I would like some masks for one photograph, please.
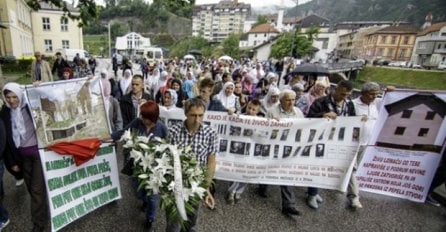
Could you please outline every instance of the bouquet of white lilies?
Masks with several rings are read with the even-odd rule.
[[[193,206],[199,203],[205,197],[206,191],[205,185],[206,181],[205,171],[198,163],[194,154],[192,154],[189,147],[183,149],[177,146],[172,145],[159,138],[150,138],[146,136],[137,136],[128,129],[120,139],[125,142],[124,148],[130,150],[129,154],[133,164],[133,176],[138,177],[139,187],[145,189],[148,195],[158,194],[161,199],[161,208],[167,211],[168,220],[176,220],[183,221],[187,220],[187,214],[193,213]]]

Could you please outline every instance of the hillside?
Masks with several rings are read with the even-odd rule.
[[[431,11],[434,17],[433,21],[436,22],[446,21],[446,0],[313,0],[309,2],[295,7],[287,11],[287,16],[305,16],[313,13],[327,18],[333,23],[344,21],[407,21],[417,26],[421,26],[424,22],[425,16]]]

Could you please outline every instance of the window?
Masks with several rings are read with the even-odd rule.
[[[384,44],[386,43],[386,36],[382,36],[381,39],[381,43]]]
[[[391,44],[396,44],[396,42],[397,36],[392,36]]]
[[[69,40],[62,40],[62,48],[65,49],[69,49],[70,48],[69,44]]]
[[[406,54],[406,49],[401,49],[400,51],[399,58],[404,58]]]
[[[51,30],[50,21],[50,19],[46,17],[43,17],[42,20],[43,30]]]
[[[412,110],[403,110],[403,112],[401,118],[410,118],[412,113]]]
[[[405,127],[397,127],[394,134],[397,135],[403,135],[405,130]]]
[[[45,52],[51,52],[53,51],[52,44],[52,40],[44,40]]]
[[[394,49],[393,48],[389,48],[388,51],[387,56],[392,56],[393,58]]]
[[[420,128],[418,135],[420,137],[426,137],[429,131],[429,128]]]
[[[409,36],[404,36],[403,43],[405,45],[407,45],[409,42]]]
[[[61,18],[61,22],[60,20],[61,26],[61,31],[68,31],[68,19],[66,18]]]
[[[384,50],[384,48],[379,48],[377,52],[377,56],[383,56]]]
[[[441,44],[438,44],[437,49],[441,49]]]
[[[425,120],[433,120],[435,116],[436,113],[433,111],[428,111],[426,115]]]

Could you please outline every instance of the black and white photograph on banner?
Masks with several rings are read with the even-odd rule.
[[[298,129],[296,132],[295,137],[295,142],[300,142],[301,141],[302,129]]]
[[[274,140],[275,139],[278,137],[279,130],[277,129],[273,129],[271,133],[271,135],[270,139]]]
[[[308,143],[314,142],[313,141],[314,139],[316,134],[316,130],[314,129],[310,129],[310,133],[308,139]]]
[[[217,130],[218,134],[220,134],[225,135],[227,130],[227,125],[225,124],[217,124],[218,132]]]
[[[254,135],[258,137],[259,138],[267,139],[269,135],[269,131],[263,130],[257,130],[257,128],[254,132]]]
[[[324,134],[325,134],[325,130],[323,130],[318,139],[319,141],[323,140]]]
[[[254,156],[262,156],[262,144],[255,144],[254,149]]]
[[[243,128],[243,136],[248,137],[249,137],[253,136],[254,132],[253,133],[253,129],[249,129],[245,128],[244,130]]]
[[[251,143],[245,143],[245,150],[244,154],[245,156],[249,156],[250,154]]]
[[[230,153],[231,153],[239,155],[245,155],[245,149],[246,143],[238,141],[231,141],[230,149]]]
[[[339,130],[338,135],[338,141],[344,141],[345,131],[345,127],[341,127]]]
[[[352,141],[354,142],[359,141],[360,135],[360,128],[358,127],[354,127],[353,130],[352,137]]]
[[[320,143],[316,145],[316,157],[322,157],[324,156],[325,148],[325,144]]]
[[[336,131],[336,127],[332,127],[330,131],[330,133],[328,139],[329,140],[333,140],[334,138],[335,133]]]
[[[240,136],[241,134],[242,128],[237,126],[230,126],[230,131],[229,135],[232,136]]]
[[[225,152],[227,151],[228,141],[229,140],[221,139],[219,145],[219,151],[221,152]]]
[[[301,148],[301,146],[300,146],[296,147],[296,148],[293,153],[293,157],[299,156],[298,155]]]
[[[285,146],[284,145],[282,158],[286,158],[290,156],[292,151],[292,146]]]
[[[280,145],[274,145],[274,153],[273,158],[278,158],[279,154]]]
[[[170,119],[168,119],[167,123],[168,127],[173,127],[175,125],[180,125],[184,122],[182,120]]]
[[[270,155],[271,145],[267,144],[264,144],[262,147],[262,157],[269,157]]]
[[[309,157],[310,155],[310,153],[312,145],[307,145],[309,146],[305,146],[302,152],[301,156]]]
[[[286,141],[288,137],[288,135],[290,131],[289,129],[286,129],[282,131],[282,134],[280,140],[282,141]]]

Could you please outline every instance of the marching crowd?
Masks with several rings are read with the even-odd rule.
[[[335,120],[337,117],[358,116],[364,115],[366,127],[360,138],[361,146],[366,144],[379,113],[381,88],[377,83],[369,82],[363,85],[360,96],[354,99],[350,99],[353,89],[352,83],[344,79],[331,89],[328,75],[308,74],[302,75],[293,71],[296,63],[291,59],[272,62],[254,62],[248,59],[238,61],[230,59],[223,60],[203,59],[198,61],[194,59],[174,59],[150,63],[145,60],[141,61],[140,70],[133,70],[130,62],[124,64],[120,75],[116,57],[112,58],[112,67],[114,76],[110,77],[107,69],[100,70],[98,78],[101,82],[105,108],[113,131],[111,138],[116,141],[129,128],[143,135],[165,138],[172,144],[190,145],[201,166],[206,166],[208,192],[204,204],[211,209],[215,207],[212,179],[214,173],[218,139],[217,133],[203,122],[204,111],[221,111],[230,114],[243,114],[280,120],[282,118],[327,118]],[[23,179],[31,196],[31,213],[34,226],[32,231],[44,231],[48,222],[48,209],[45,185],[37,144],[37,138],[31,115],[23,96],[23,88],[16,83],[6,83],[2,90],[2,95],[4,102],[0,115],[0,177],[3,176],[4,167],[16,178],[18,185]],[[52,69],[37,51],[31,70],[32,81],[34,85],[46,82],[86,77],[94,78],[96,62],[75,58],[73,67],[58,54]],[[146,216],[145,230],[150,232],[156,215],[158,202],[158,196],[148,196],[144,190],[138,190],[138,197],[142,200]],[[184,109],[186,119],[183,124],[178,124],[169,128],[159,120],[160,107]],[[280,186],[282,202],[282,214],[289,216],[301,214],[295,206],[294,186]],[[362,209],[354,170],[346,193],[353,209]],[[230,185],[226,197],[227,204],[237,204],[248,184],[235,182]],[[317,210],[324,201],[317,188],[308,187],[307,206]],[[0,230],[9,224],[8,211],[0,203]],[[186,231],[194,231],[199,209],[198,203],[186,227]],[[169,222],[166,231],[178,231],[183,230],[178,222]],[[262,197],[268,197],[267,185],[258,185],[258,194]],[[433,182],[438,185],[444,182],[444,176]],[[0,182],[0,194],[3,199],[3,182]],[[427,200],[438,205],[429,195]],[[57,77],[53,79],[53,72]]]

